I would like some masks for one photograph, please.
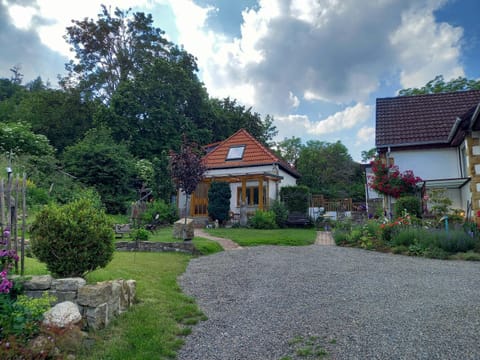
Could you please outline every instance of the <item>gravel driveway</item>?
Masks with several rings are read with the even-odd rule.
[[[379,253],[356,249],[314,245],[306,247],[288,247],[264,246],[224,252],[192,260],[180,281],[184,292],[194,297],[209,319],[194,327],[192,334],[186,337],[186,343],[179,353],[179,359],[223,360],[232,359],[316,359],[320,358],[339,359],[480,359],[480,263],[434,260]]]

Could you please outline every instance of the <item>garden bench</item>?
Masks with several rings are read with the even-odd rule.
[[[124,238],[122,237],[126,234],[130,234],[132,230],[131,228],[131,224],[115,224],[114,227],[115,237],[118,238]]]
[[[288,226],[306,226],[310,224],[311,222],[309,218],[304,214],[300,212],[293,212],[289,214],[287,218],[286,223]]]

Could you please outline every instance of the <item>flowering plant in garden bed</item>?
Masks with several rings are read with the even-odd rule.
[[[13,286],[13,282],[7,278],[8,272],[13,266],[13,265],[19,261],[19,258],[15,250],[8,250],[2,249],[4,250],[0,250],[0,262],[1,266],[0,277],[0,294],[8,294]]]
[[[472,227],[476,227],[476,223],[465,223],[462,228],[453,226],[449,231],[436,227],[436,223],[432,224],[407,213],[392,221],[386,220],[382,222],[377,220],[370,220],[364,224],[354,226],[349,229],[335,228],[333,235],[337,245],[361,247],[365,249],[414,256],[420,256],[439,259],[455,259],[480,261],[480,240],[477,232],[472,230]]]
[[[369,176],[369,186],[374,190],[380,193],[391,196],[395,198],[398,198],[403,195],[415,193],[416,184],[423,180],[419,177],[414,175],[413,171],[407,170],[401,173],[398,167],[393,165],[388,166],[381,161],[382,160],[378,158],[371,162],[373,175]]]

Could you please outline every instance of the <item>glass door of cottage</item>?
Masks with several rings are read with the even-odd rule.
[[[196,191],[192,194],[191,203],[191,215],[199,217],[208,217],[208,191],[211,184],[203,182],[198,185]]]

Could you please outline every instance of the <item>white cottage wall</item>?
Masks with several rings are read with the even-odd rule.
[[[446,149],[416,150],[392,151],[389,156],[394,158],[394,164],[398,166],[401,172],[408,170],[412,170],[416,176],[420,177],[424,180],[461,178],[462,177],[459,153],[457,148],[444,148]]]

